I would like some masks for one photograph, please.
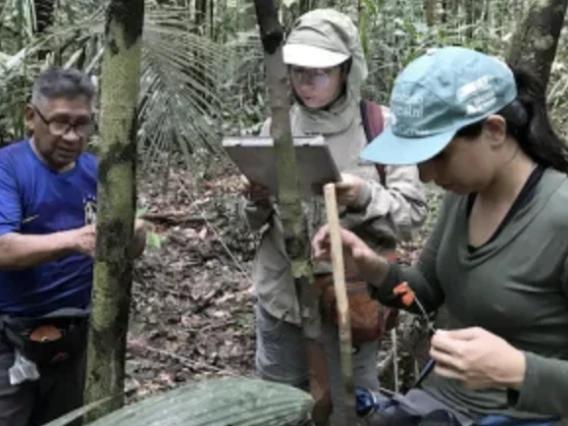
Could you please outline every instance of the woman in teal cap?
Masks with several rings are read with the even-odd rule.
[[[568,167],[566,146],[553,129],[548,118],[543,87],[528,73],[512,69],[496,58],[466,48],[448,47],[430,51],[409,64],[396,80],[391,97],[392,125],[363,151],[361,156],[368,161],[391,164],[417,164],[422,182],[432,181],[447,191],[437,223],[416,265],[404,267],[384,259],[348,230],[341,230],[346,262],[369,281],[372,295],[384,304],[420,313],[419,301],[426,311],[433,311],[444,304],[449,317],[445,330],[439,330],[432,336],[430,353],[435,366],[421,386],[396,399],[382,414],[384,424],[418,424],[427,417],[440,421],[440,412],[447,415],[441,424],[485,424],[514,425],[568,418]],[[329,258],[329,229],[324,225],[313,240],[314,255],[321,260]],[[394,297],[394,288],[407,289],[405,298]]]

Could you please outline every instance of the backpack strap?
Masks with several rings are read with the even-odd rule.
[[[368,144],[377,137],[384,129],[384,119],[381,106],[369,100],[361,100],[360,105],[360,110],[364,129],[367,140]],[[379,175],[381,184],[386,187],[386,172],[384,164],[376,164],[376,168]]]
[[[360,110],[365,133],[368,143],[375,139],[384,129],[384,119],[381,106],[369,100],[362,100],[360,103]],[[388,331],[397,327],[399,320],[399,309],[384,307],[381,324],[381,335]],[[386,166],[383,164],[376,164],[376,169],[379,175],[381,184],[386,188]],[[387,253],[386,256],[389,261],[397,262],[397,255],[395,250],[391,253]]]

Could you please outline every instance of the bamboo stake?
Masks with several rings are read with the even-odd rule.
[[[355,404],[355,392],[353,380],[352,351],[352,345],[351,330],[349,306],[346,287],[342,245],[340,235],[340,228],[336,198],[335,185],[331,183],[324,186],[325,201],[328,220],[330,229],[331,251],[334,283],[334,287],[337,303],[340,349],[341,370],[344,384],[345,394],[344,406],[345,417],[342,424],[351,426],[357,424],[357,420]]]
[[[393,356],[394,360],[393,365],[394,387],[395,392],[398,393],[400,389],[400,383],[398,363],[398,338],[396,328],[391,329],[391,337]]]

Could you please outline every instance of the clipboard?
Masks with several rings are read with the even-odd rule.
[[[247,136],[245,137],[227,137],[223,139],[222,146],[234,163],[249,181],[261,184],[267,187],[272,195],[278,196],[277,164],[272,137]],[[314,190],[313,185],[323,185],[327,183],[341,181],[341,175],[325,141],[323,136],[303,137],[293,137],[299,178],[300,195],[304,198],[322,194]]]

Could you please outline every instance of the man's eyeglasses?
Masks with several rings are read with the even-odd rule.
[[[71,123],[66,120],[63,120],[57,117],[51,119],[47,119],[35,105],[31,105],[34,110],[48,128],[50,133],[54,136],[63,136],[73,129],[76,134],[81,137],[88,138],[92,136],[97,130],[96,122],[92,119],[86,122]]]

